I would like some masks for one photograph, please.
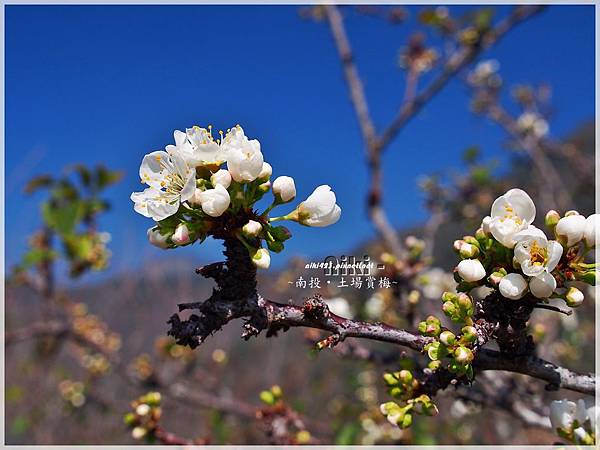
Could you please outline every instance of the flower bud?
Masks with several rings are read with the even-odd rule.
[[[413,380],[413,376],[411,372],[407,370],[402,370],[398,373],[398,377],[400,381],[404,384],[408,384],[412,382]]]
[[[441,361],[437,360],[433,360],[428,363],[428,368],[433,371],[434,371],[438,370],[441,366]]]
[[[270,181],[266,181],[258,186],[258,188],[259,192],[263,194],[267,192],[271,187],[271,183]]]
[[[446,302],[442,305],[442,309],[445,314],[449,316],[454,315],[457,309],[454,303],[449,301],[447,302]]]
[[[262,230],[262,225],[258,222],[253,220],[249,220],[249,222],[245,224],[242,228],[242,233],[247,237],[252,238],[257,237]]]
[[[586,218],[580,215],[576,214],[563,217],[558,222],[555,229],[555,233],[559,241],[564,245],[570,247],[578,243],[583,237],[586,226]]]
[[[440,335],[439,338],[442,343],[447,346],[451,346],[455,344],[456,342],[456,337],[451,331],[445,330],[447,331],[443,331]]]
[[[150,243],[155,246],[161,248],[165,249],[170,247],[170,244],[167,242],[168,236],[161,234],[159,228],[155,227],[147,229],[147,235]]]
[[[528,284],[524,277],[517,273],[510,273],[502,278],[498,286],[500,292],[502,296],[508,299],[513,300],[517,300],[523,297],[527,290]]]
[[[142,439],[147,433],[147,430],[144,428],[139,426],[132,429],[132,438],[138,440]]]
[[[482,229],[485,234],[488,235],[491,233],[490,230],[490,225],[492,221],[492,219],[490,216],[486,216],[482,221],[481,226]]]
[[[467,364],[469,363],[473,360],[474,356],[471,350],[466,347],[462,346],[460,346],[455,350],[454,355],[456,361],[462,364]]]
[[[263,162],[262,168],[258,176],[258,180],[268,180],[272,174],[272,167],[269,163],[265,162]]]
[[[475,237],[478,241],[482,241],[486,239],[488,236],[488,234],[484,231],[485,230],[481,227],[476,230]]]
[[[580,290],[575,287],[570,287],[566,295],[565,300],[567,305],[571,307],[578,307],[583,303],[584,299],[584,294]]]
[[[136,414],[140,416],[144,416],[148,414],[149,413],[151,409],[149,405],[144,403],[142,403],[136,407]]]
[[[392,386],[397,385],[399,380],[392,374],[390,373],[384,373],[383,376],[383,378],[385,382],[388,386]]]
[[[464,280],[468,282],[475,282],[480,280],[484,278],[486,274],[485,270],[482,264],[479,260],[475,259],[465,259],[458,264],[457,269],[459,276]]]
[[[455,240],[453,244],[453,247],[455,251],[459,252],[463,244],[465,244],[464,240]]]
[[[296,189],[295,184],[293,178],[286,176],[280,176],[274,180],[272,185],[273,193],[278,201],[280,201],[283,203],[287,203],[294,199],[296,195]]]
[[[570,210],[565,213],[565,217],[580,215],[580,213],[578,211],[574,210]]]
[[[586,225],[584,231],[584,236],[585,242],[587,247],[592,248],[596,246],[598,236],[600,233],[600,228],[599,230],[600,225],[597,219],[598,219],[599,214],[591,214],[586,220]]]
[[[172,242],[176,245],[182,246],[190,242],[190,233],[188,227],[184,224],[179,224],[176,228],[174,233],[171,237]]]
[[[451,292],[447,291],[442,294],[442,300],[445,302],[452,302],[457,300],[458,298],[458,294]]]
[[[489,282],[494,286],[498,286],[502,279],[502,278],[507,274],[500,271],[494,271],[488,278]]]
[[[478,336],[476,328],[472,326],[466,326],[462,328],[461,332],[463,333],[462,336],[461,340],[468,343],[472,343],[476,341]]]
[[[558,212],[554,210],[549,210],[551,211],[548,211],[545,217],[545,225],[549,228],[553,228],[557,225],[558,221],[562,218]]]
[[[466,243],[473,245],[477,247],[479,246],[479,244],[477,240],[474,236],[470,236],[470,235],[468,236],[464,236],[463,239]]]
[[[219,217],[227,210],[230,204],[230,196],[227,190],[223,185],[217,184],[214,189],[209,189],[198,194],[198,198],[201,204],[204,213],[212,217]]]
[[[232,179],[231,175],[229,171],[225,169],[221,169],[216,172],[210,177],[211,184],[216,188],[216,185],[220,185],[227,189],[231,184]]]
[[[270,255],[268,250],[263,248],[259,248],[252,256],[252,261],[257,268],[262,269],[268,269],[270,265]]]
[[[465,243],[461,245],[459,252],[460,256],[464,259],[477,257],[479,254],[479,249],[475,246],[471,244],[465,242]]]

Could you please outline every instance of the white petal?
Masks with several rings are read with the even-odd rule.
[[[179,200],[182,202],[189,200],[194,195],[196,187],[196,182],[195,171],[189,171],[188,177],[180,194],[181,199]]]
[[[139,174],[142,181],[150,186],[160,189],[165,177],[165,165],[169,165],[169,155],[163,151],[156,151],[144,156],[140,167]]]
[[[513,300],[517,300],[523,297],[527,290],[528,284],[524,277],[517,273],[510,273],[502,278],[499,284],[499,290],[502,296],[508,299]]]
[[[548,256],[547,255],[548,261],[546,265],[547,269],[549,272],[553,271],[560,260],[563,252],[563,247],[558,242],[553,240],[548,242],[547,248]]]
[[[554,291],[556,287],[556,281],[552,275],[547,272],[543,272],[543,273],[531,279],[529,283],[530,290],[533,295],[537,298],[547,298],[551,296]]]
[[[148,201],[148,211],[150,215],[155,221],[159,221],[171,216],[177,212],[179,208],[179,201],[173,201],[169,202],[163,201]]]
[[[529,224],[531,224],[535,218],[536,212],[535,204],[529,195],[524,191],[520,189],[511,189],[504,195],[514,209],[514,213],[519,217]]]

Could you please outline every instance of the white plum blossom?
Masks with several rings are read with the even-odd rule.
[[[231,185],[232,179],[231,175],[228,170],[224,169],[219,169],[218,171],[211,175],[210,181],[214,188],[217,185],[222,185],[226,190]]]
[[[475,282],[483,279],[486,275],[485,269],[480,261],[476,259],[465,259],[458,264],[457,269],[459,276],[464,280],[468,282]]]
[[[218,183],[214,189],[208,189],[199,193],[198,195],[198,199],[204,212],[211,217],[219,217],[227,210],[230,204],[230,196],[226,188],[219,184]]]
[[[249,220],[242,228],[242,231],[246,236],[251,237],[256,237],[262,230],[262,225],[258,222],[253,220]]]
[[[283,203],[289,202],[295,198],[296,194],[296,189],[294,179],[288,176],[278,176],[274,181],[272,185],[273,193],[280,198]]]
[[[598,218],[599,214],[592,214],[586,219],[586,223],[584,231],[584,237],[586,245],[591,248],[595,247],[596,245],[598,234],[600,234]]]
[[[147,234],[149,242],[153,245],[157,247],[165,249],[170,247],[170,244],[167,242],[168,236],[161,234],[158,228],[152,227],[147,230]]]
[[[560,428],[565,429],[570,429],[573,423],[576,411],[576,405],[574,402],[566,400],[560,400],[556,401],[553,401],[550,406],[550,420],[553,428],[556,429]]]
[[[568,306],[573,307],[578,307],[583,303],[584,299],[584,295],[582,291],[575,287],[570,287],[565,295],[565,299]]]
[[[574,214],[561,218],[556,226],[555,231],[556,234],[567,247],[571,247],[577,243],[583,238],[587,223],[585,217],[578,214]]]
[[[156,221],[162,220],[176,213],[179,208],[180,203],[187,201],[194,195],[195,187],[195,170],[187,164],[183,158],[177,153],[170,155],[163,151],[154,151],[143,158],[139,173],[142,181],[150,186],[142,192],[135,192],[130,195],[133,202],[135,211]]]
[[[171,241],[176,245],[184,245],[190,242],[190,233],[188,227],[184,224],[179,224],[176,228],[172,236],[171,237]]]
[[[341,317],[348,318],[352,318],[353,313],[349,303],[345,298],[341,297],[337,297],[333,298],[324,300],[327,305],[329,309],[332,313]]]
[[[549,129],[548,123],[541,117],[537,114],[533,112],[524,112],[517,120],[517,126],[522,133],[530,133],[539,138],[544,137],[548,133]]]
[[[336,198],[335,194],[328,185],[321,185],[315,189],[313,193],[303,202],[297,207],[298,221],[302,224],[307,226],[322,227],[331,225],[337,222],[341,215],[341,209],[336,203]]]
[[[226,156],[228,169],[233,179],[239,183],[251,182],[258,178],[263,168],[264,159],[260,149],[260,144],[258,140],[250,140],[246,137],[242,128],[238,125],[228,132],[223,141],[224,152]]]
[[[170,155],[179,154],[191,168],[206,164],[222,164],[225,160],[224,152],[219,143],[213,140],[210,128],[206,129],[194,125],[192,128],[188,128],[185,133],[178,130],[174,130],[175,145],[168,145],[165,149]]]
[[[511,189],[503,195],[496,199],[493,204],[491,210],[491,221],[489,221],[489,229],[494,238],[503,245],[509,248],[513,248],[516,243],[514,238],[517,233],[529,227],[535,218],[536,212],[535,205],[527,193],[520,189]]]
[[[530,287],[532,294],[538,298],[546,298],[550,296],[556,287],[556,279],[549,273],[552,272],[559,262],[563,252],[563,247],[556,241],[548,241],[542,230],[530,225],[527,229],[516,234],[515,239],[517,243],[514,249],[514,259],[519,265],[521,270],[526,276],[533,277],[530,281]]]
[[[251,257],[252,261],[257,268],[262,269],[268,269],[270,265],[270,255],[268,250],[264,248],[259,248]]]
[[[502,278],[499,284],[498,288],[502,296],[508,299],[513,300],[517,300],[523,297],[527,290],[528,284],[526,279],[521,275],[517,273],[510,273]]]
[[[263,162],[262,168],[258,176],[258,179],[263,180],[269,179],[272,174],[272,167],[269,163],[265,162]]]
[[[598,422],[600,412],[600,408],[592,404],[589,407],[583,399],[579,399],[577,403],[576,412],[575,416],[580,425],[585,424],[589,419],[591,427],[590,427],[592,431],[595,430]]]

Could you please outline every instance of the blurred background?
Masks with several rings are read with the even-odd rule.
[[[409,431],[392,428],[376,410],[388,398],[381,380],[382,366],[398,368],[398,356],[376,363],[353,358],[351,348],[315,353],[310,347],[320,336],[295,329],[275,339],[239,340],[239,328],[235,323],[194,351],[173,345],[166,336],[166,321],[181,302],[202,300],[210,295],[211,284],[194,274],[195,267],[222,259],[219,241],[166,251],[152,247],[145,236],[151,221],[135,213],[128,195],[140,189],[138,170],[143,155],[171,143],[173,130],[211,124],[218,130],[241,124],[249,137],[259,139],[265,159],[273,166],[273,176],[293,176],[301,200],[320,184],[331,185],[343,210],[341,221],[323,230],[290,226],[294,235],[284,252],[273,256],[271,269],[263,275],[258,289],[268,298],[300,301],[311,289],[290,289],[306,261],[320,261],[328,255],[367,254],[380,261],[384,250],[365,207],[369,180],[364,147],[325,10],[321,7],[272,6],[12,6],[5,7],[6,70],[5,239],[7,340],[5,397],[7,444],[125,444],[135,440],[123,419],[132,401],[149,390],[163,393],[161,427],[175,434],[217,444],[311,442],[350,444],[410,443],[433,444],[545,444],[557,440],[542,421],[550,397],[539,381],[514,375],[486,374],[475,388],[485,399],[494,383],[537,400],[532,407],[541,420],[522,421],[512,406],[450,392],[440,394],[440,416],[419,419]],[[323,295],[343,301],[345,314],[414,329],[415,321],[439,306],[439,295],[453,284],[449,271],[456,263],[451,242],[475,230],[497,196],[516,185],[528,191],[538,205],[538,221],[547,209],[576,209],[586,216],[594,211],[594,6],[551,6],[525,20],[456,74],[403,128],[383,154],[383,207],[411,256],[411,276],[393,290],[329,289]],[[512,6],[392,7],[339,7],[377,130],[385,129],[410,91],[418,92],[437,79],[450,57],[469,43],[470,35],[494,26],[512,13]],[[593,371],[593,300],[567,318],[545,311],[537,312],[531,325],[541,356],[579,371]],[[76,240],[43,241],[51,216],[47,198],[85,198],[86,213],[70,226],[82,229]],[[287,406],[286,441],[278,440],[274,420],[256,415],[261,391],[280,385]],[[66,338],[60,320],[71,323],[80,339]],[[552,173],[539,173],[535,154],[551,164]],[[59,325],[51,330],[30,328],[40,321]]]

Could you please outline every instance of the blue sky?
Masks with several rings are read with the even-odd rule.
[[[107,193],[114,206],[100,224],[112,233],[113,271],[134,269],[164,254],[147,243],[145,233],[152,221],[134,213],[128,194],[140,188],[137,172],[143,154],[171,143],[173,129],[210,123],[218,129],[240,123],[249,136],[260,139],[265,158],[274,167],[274,174],[295,177],[299,201],[320,184],[331,184],[343,209],[341,222],[324,230],[290,226],[295,234],[286,252],[273,258],[276,265],[285,262],[286,255],[301,254],[314,258],[339,253],[374,235],[365,214],[364,197],[367,177],[360,137],[327,25],[300,19],[295,6],[6,6],[6,150],[6,267],[16,263],[26,247],[26,238],[38,223],[38,198],[21,194],[26,180],[37,173],[59,173],[64,166],[75,162],[100,163],[125,171],[124,181]],[[555,113],[551,134],[560,137],[594,115],[594,6],[555,6],[515,30],[485,56],[499,59],[506,83],[547,81],[553,85]],[[500,129],[470,113],[465,85],[456,79],[406,128],[385,154],[386,178],[385,202],[395,226],[415,224],[427,217],[416,182],[420,175],[460,167],[460,155],[467,146],[481,144],[485,156],[507,161]],[[391,25],[381,20],[348,14],[347,25],[377,127],[381,128],[393,117],[403,91],[403,75],[394,64],[398,50],[414,29],[414,20],[407,25]],[[218,257],[219,245],[213,243],[172,251],[208,262]],[[409,7],[413,19],[418,8]],[[451,6],[451,12],[467,8]]]

